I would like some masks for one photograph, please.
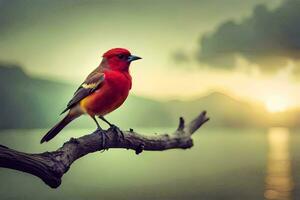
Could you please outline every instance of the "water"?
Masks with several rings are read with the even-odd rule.
[[[114,199],[146,200],[161,199],[165,200],[172,199],[181,200],[192,199],[215,200],[219,199],[238,200],[259,200],[263,199],[270,200],[295,200],[300,199],[300,192],[299,188],[300,176],[299,170],[300,164],[300,132],[281,128],[274,128],[267,130],[221,129],[213,129],[203,128],[193,137],[195,146],[188,150],[172,150],[161,152],[144,152],[137,156],[133,151],[120,149],[109,150],[103,153],[95,153],[88,155],[74,163],[69,171],[63,178],[62,185],[57,189],[52,189],[47,186],[39,179],[28,174],[8,169],[0,169],[0,200],[13,199],[61,199],[80,200],[84,199],[93,200],[103,199],[107,200]],[[76,137],[88,132],[87,130],[70,130],[65,131],[52,142],[40,146],[39,141],[45,130],[13,130],[0,132],[0,143],[19,150],[29,152],[38,152],[55,149],[71,136]],[[159,129],[136,129],[136,131],[149,133],[159,131]]]
[[[268,157],[266,183],[266,189],[264,195],[266,199],[278,199],[287,200],[292,199],[292,193],[294,186],[294,179],[292,175],[292,163],[290,158],[289,145],[290,134],[288,130],[283,128],[273,128],[268,131],[269,150]]]

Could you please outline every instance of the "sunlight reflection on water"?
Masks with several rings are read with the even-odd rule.
[[[268,133],[269,148],[267,168],[266,184],[265,191],[264,195],[266,200],[293,200],[292,193],[294,184],[293,183],[291,164],[289,148],[289,141],[290,133],[288,129],[284,128],[271,128]]]

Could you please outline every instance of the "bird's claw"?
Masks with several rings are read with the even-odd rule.
[[[104,152],[106,149],[106,141],[108,138],[108,137],[105,131],[104,132],[102,128],[98,128],[97,131],[98,131],[101,138],[101,143],[102,141],[101,147],[103,150]]]
[[[125,138],[124,134],[123,133],[120,129],[120,128],[115,125],[112,124],[110,127],[111,130],[117,134],[117,140],[119,143],[120,139],[121,137],[123,141]]]

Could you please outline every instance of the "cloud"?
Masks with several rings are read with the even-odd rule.
[[[186,52],[183,50],[177,49],[179,50],[174,51],[171,55],[172,59],[177,63],[179,64],[184,63],[186,63],[190,61],[190,59]]]
[[[223,23],[212,33],[205,34],[200,41],[200,47],[197,56],[198,60],[202,63],[206,63],[213,67],[229,69],[233,69],[235,67],[235,63],[237,56],[241,56],[250,62],[259,66],[260,69],[265,72],[274,72],[286,65],[291,60],[296,62],[300,60],[300,0],[285,0],[278,8],[271,10],[263,5],[259,5],[254,8],[252,15],[239,23],[234,21],[227,21]]]

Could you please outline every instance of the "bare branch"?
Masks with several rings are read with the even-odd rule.
[[[55,151],[35,154],[32,154],[16,151],[0,144],[0,167],[9,168],[29,173],[40,178],[49,186],[56,189],[61,183],[61,178],[69,169],[72,163],[78,159],[90,153],[111,148],[123,148],[135,150],[137,155],[143,151],[163,151],[163,150],[179,148],[184,149],[191,148],[193,145],[191,135],[210,119],[206,117],[206,112],[204,111],[186,126],[182,117],[180,119],[178,128],[172,135],[166,134],[151,136],[142,135],[135,132],[131,129],[128,131],[122,131],[124,135],[124,139],[116,134],[115,133],[114,129],[109,129],[105,131],[101,131],[97,130],[94,132],[76,139],[72,138],[61,147]],[[102,145],[103,134],[104,132],[107,136],[104,148]]]

